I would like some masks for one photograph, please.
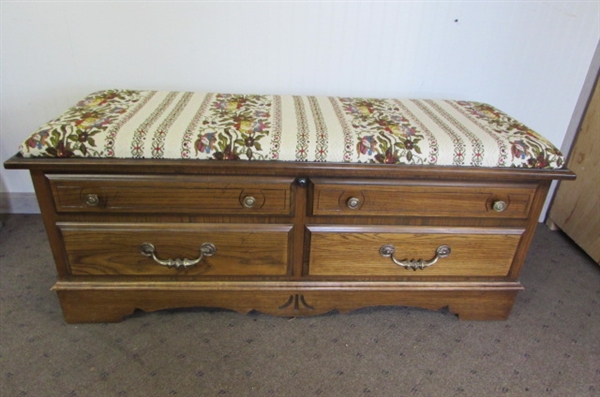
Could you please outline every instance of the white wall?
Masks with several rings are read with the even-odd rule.
[[[561,146],[600,36],[600,2],[580,1],[550,2],[531,1],[509,2],[194,2],[103,2],[81,1],[1,1],[1,96],[0,161],[8,159],[32,131],[92,91],[109,88],[154,89],[253,93],[452,98],[489,102],[512,115]],[[0,170],[1,190],[17,193],[33,191],[27,172]]]

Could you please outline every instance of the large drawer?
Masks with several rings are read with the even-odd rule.
[[[288,215],[291,211],[291,194],[292,178],[262,178],[257,182],[244,177],[169,176],[121,175],[75,175],[49,174],[48,178],[52,189],[56,210],[61,212],[174,213],[199,214],[239,214]]]
[[[448,228],[365,226],[323,226],[315,225],[308,227],[310,239],[310,251],[308,269],[308,274],[314,276],[393,276],[404,277],[443,276],[488,277],[507,276],[524,229]],[[443,253],[437,253],[438,247],[449,247],[450,254],[444,258]],[[383,250],[394,251],[392,256],[382,256]],[[436,262],[427,267],[427,263],[433,261],[437,258]],[[392,257],[396,259],[401,264],[394,263]]]
[[[283,276],[289,273],[291,238],[292,225],[260,224],[123,224],[60,223],[57,226],[62,236],[70,273],[74,275],[173,276]],[[191,261],[200,259],[196,265],[184,265],[185,257]],[[154,246],[154,259],[147,244]],[[142,254],[144,244],[146,254]]]
[[[316,215],[350,216],[408,216],[431,217],[476,217],[527,218],[531,207],[536,189],[536,185],[528,184],[502,185],[503,184],[475,183],[465,184],[438,182],[434,184],[429,182],[397,182],[370,180],[354,181],[330,179],[311,179],[312,205],[311,214]]]

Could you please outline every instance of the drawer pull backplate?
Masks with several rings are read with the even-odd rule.
[[[393,245],[389,244],[385,244],[380,248],[379,252],[381,256],[386,257],[390,257],[394,263],[400,266],[405,268],[414,270],[421,269],[431,266],[437,262],[441,258],[445,258],[449,256],[451,252],[451,248],[447,245],[443,245],[439,246],[436,250],[436,254],[434,258],[430,260],[399,260],[394,257],[395,249]]]
[[[159,259],[156,255],[156,251],[154,245],[146,242],[140,246],[140,251],[143,256],[151,257],[154,261],[163,266],[172,267],[177,267],[175,268],[183,267],[185,268],[193,266],[199,263],[204,257],[208,257],[213,256],[216,252],[216,247],[211,243],[203,243],[200,248],[200,255],[198,258],[194,259],[183,258],[183,259],[178,258],[174,259]]]

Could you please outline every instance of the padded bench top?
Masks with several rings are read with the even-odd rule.
[[[245,95],[209,93],[120,90],[107,90],[91,94],[61,115],[40,128],[23,143],[19,151],[25,157],[161,158],[168,159],[266,160],[322,162],[340,162],[490,167],[561,168],[564,162],[562,154],[547,140],[518,121],[489,105],[476,102],[448,100],[384,99],[307,96]]]

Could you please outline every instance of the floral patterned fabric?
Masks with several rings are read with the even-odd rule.
[[[260,160],[373,163],[491,167],[562,168],[564,161],[562,154],[547,140],[521,123],[491,106],[484,103],[449,100],[383,99],[301,96],[245,95],[203,93],[119,90],[108,90],[91,94],[62,115],[43,126],[30,136],[19,149],[24,157],[161,158],[169,159]]]

